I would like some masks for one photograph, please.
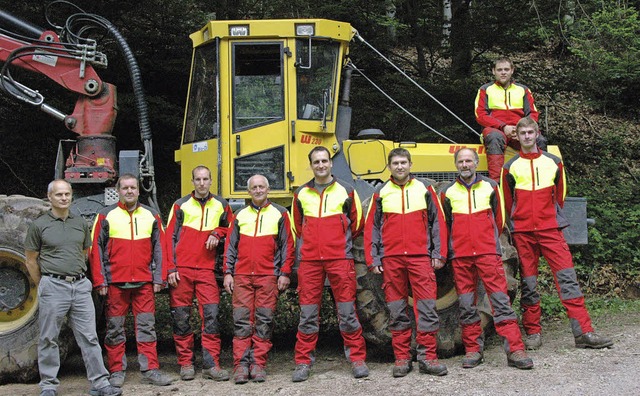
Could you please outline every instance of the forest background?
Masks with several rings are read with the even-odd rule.
[[[319,18],[342,20],[351,23],[365,39],[391,59],[467,123],[475,127],[473,104],[478,87],[492,79],[491,68],[496,57],[508,56],[516,63],[515,79],[533,90],[541,114],[540,123],[550,143],[560,146],[568,173],[570,195],[588,198],[588,216],[597,221],[589,230],[589,245],[572,248],[578,273],[588,293],[596,293],[603,297],[640,297],[640,196],[639,192],[640,166],[640,126],[640,1],[586,0],[533,0],[518,2],[507,0],[327,0],[320,2],[309,0],[147,0],[141,1],[85,0],[76,3],[86,11],[105,17],[123,33],[138,60],[149,107],[160,204],[163,213],[180,194],[179,170],[172,157],[179,145],[189,76],[192,47],[188,36],[212,19]],[[0,101],[0,193],[45,197],[45,186],[52,177],[58,139],[72,139],[74,135],[48,116],[2,95]],[[395,98],[430,125],[459,142],[478,143],[477,137],[362,45],[353,44],[350,53],[354,63]],[[361,77],[355,77],[350,100],[353,108],[352,135],[371,126],[383,130],[388,138],[398,141],[441,142],[439,138],[402,113]],[[111,38],[106,37],[98,44],[109,57],[109,68],[98,72],[103,79],[118,86],[119,115],[114,131],[121,149],[141,148],[128,73]],[[30,87],[40,90],[53,106],[69,112],[76,98],[45,79],[25,72],[18,80],[28,79]],[[0,1],[0,8],[42,27],[48,27],[43,12],[48,1]],[[561,310],[558,301],[550,306]]]

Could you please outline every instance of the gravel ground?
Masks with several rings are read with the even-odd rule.
[[[277,342],[270,358],[267,381],[261,384],[251,383],[237,386],[231,382],[214,382],[198,378],[188,382],[178,381],[166,388],[140,384],[134,355],[129,355],[130,369],[123,389],[125,395],[147,396],[232,394],[237,395],[385,395],[396,394],[419,395],[482,395],[505,394],[534,395],[640,395],[640,312],[600,316],[593,324],[599,332],[612,337],[616,343],[613,348],[601,350],[586,350],[576,349],[566,320],[544,323],[543,346],[540,350],[531,352],[535,366],[533,370],[523,371],[508,367],[500,342],[495,336],[488,339],[484,364],[472,369],[461,369],[459,356],[442,360],[448,367],[450,373],[442,378],[419,374],[415,363],[414,371],[404,378],[391,378],[392,355],[369,350],[368,364],[372,373],[369,378],[357,380],[350,376],[350,366],[345,360],[336,334],[323,335],[320,340],[317,362],[308,381],[295,384],[291,382],[293,348],[291,342]],[[89,386],[85,377],[82,362],[78,355],[69,358],[61,370],[59,395],[86,395]],[[0,387],[0,395],[38,395],[37,384],[9,384]],[[175,352],[168,350],[160,355],[163,370],[177,374],[179,368],[175,362]],[[231,368],[230,345],[225,342],[222,363],[225,368]]]

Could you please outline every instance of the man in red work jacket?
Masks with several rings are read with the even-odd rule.
[[[566,191],[566,182],[563,164],[560,158],[541,150],[535,143],[539,135],[537,122],[528,116],[517,123],[517,135],[521,148],[520,153],[505,164],[503,169],[501,186],[504,196],[506,210],[510,218],[510,226],[513,231],[514,242],[520,258],[521,274],[521,306],[523,310],[523,326],[526,332],[525,344],[528,349],[537,349],[542,345],[540,320],[541,316],[540,299],[537,289],[537,282],[539,259],[541,255],[546,259],[550,266],[561,301],[567,312],[577,348],[604,348],[613,345],[613,340],[594,333],[589,315],[585,306],[584,297],[578,283],[570,252],[561,230],[569,225],[562,212]]]
[[[301,312],[295,349],[295,359],[296,367],[292,376],[293,383],[308,380],[311,366],[315,358],[314,353],[319,331],[319,315],[325,276],[328,277],[337,307],[339,327],[344,343],[345,354],[352,363],[352,371],[355,378],[368,377],[369,371],[365,363],[366,347],[355,306],[356,290],[356,277],[352,251],[352,239],[362,231],[362,212],[360,199],[352,186],[332,176],[332,163],[328,149],[319,146],[312,149],[308,155],[314,178],[295,191],[291,209],[294,229],[297,239],[297,257],[299,261],[298,278],[298,292]]]
[[[170,302],[178,364],[181,366],[180,373],[181,380],[191,380],[195,379],[194,356],[194,338],[190,323],[194,295],[197,299],[202,326],[203,378],[218,381],[229,380],[229,373],[221,368],[219,361],[221,346],[218,322],[219,291],[214,272],[216,261],[216,250],[221,240],[225,239],[232,216],[232,212],[226,200],[211,193],[210,189],[212,182],[210,170],[204,166],[197,166],[192,171],[192,182],[194,190],[174,203],[170,213],[167,228],[167,240],[168,282],[170,286]]]
[[[90,257],[92,284],[101,296],[107,296],[106,303],[107,330],[104,343],[107,354],[108,367],[111,374],[110,383],[114,386],[121,387],[124,382],[127,365],[125,350],[125,334],[124,325],[126,316],[130,308],[134,317],[138,357],[143,382],[163,386],[171,384],[174,380],[160,371],[157,355],[156,345],[154,292],[158,292],[164,287],[163,266],[163,254],[164,232],[160,215],[153,209],[138,202],[139,192],[138,178],[130,174],[123,174],[117,182],[116,186],[119,197],[119,203],[109,206],[98,213],[93,226],[92,238],[93,242]]]
[[[250,378],[255,382],[265,382],[267,355],[272,346],[273,317],[279,292],[286,290],[290,282],[289,277],[294,260],[295,250],[289,216],[286,209],[268,200],[269,181],[263,175],[255,175],[248,179],[248,192],[251,197],[251,202],[235,214],[225,245],[224,287],[233,297],[234,338],[233,343],[234,369],[234,380],[236,384],[246,383]]]
[[[475,113],[477,122],[484,127],[482,134],[483,142],[486,149],[489,177],[499,183],[501,170],[504,163],[504,153],[507,146],[519,149],[519,144],[515,134],[515,125],[523,117],[529,116],[537,122],[539,114],[536,108],[531,91],[524,85],[515,82],[512,78],[515,69],[512,61],[507,58],[501,58],[496,61],[492,70],[496,81],[483,85],[478,91],[475,102]],[[540,134],[537,143],[542,149],[546,149],[546,139]]]
[[[474,368],[483,362],[484,342],[479,314],[476,306],[478,278],[482,279],[492,310],[494,324],[497,334],[504,338],[508,364],[519,369],[533,369],[533,362],[525,352],[516,315],[512,309],[507,289],[507,283],[501,258],[502,254],[499,238],[504,226],[504,209],[502,195],[497,182],[476,173],[479,158],[476,151],[463,147],[454,153],[454,161],[459,173],[458,177],[441,192],[441,200],[446,217],[449,233],[448,256],[452,261],[455,283],[459,301],[462,338],[466,354],[462,361],[462,368]]]
[[[366,219],[364,239],[365,261],[372,272],[383,275],[385,297],[390,313],[389,328],[391,332],[395,363],[392,373],[393,377],[405,377],[412,369],[410,349],[412,334],[411,322],[408,310],[408,288],[410,284],[413,295],[416,326],[417,359],[420,373],[442,376],[448,373],[446,366],[438,361],[436,351],[436,335],[440,324],[436,310],[437,288],[435,270],[442,268],[446,262],[447,250],[447,233],[444,215],[436,192],[433,187],[411,175],[411,154],[404,148],[395,148],[388,154],[388,168],[392,176],[387,182],[377,187],[371,199]]]

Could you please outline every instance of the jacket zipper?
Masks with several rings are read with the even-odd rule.
[[[472,191],[473,199],[473,209],[476,209],[477,207],[476,203],[476,199],[475,190]]]

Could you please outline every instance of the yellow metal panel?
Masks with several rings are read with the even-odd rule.
[[[211,190],[217,194],[218,177],[217,170],[217,139],[214,139],[205,141],[182,145],[180,149],[175,151],[175,161],[180,163],[181,189],[181,195],[183,196],[189,193],[193,190],[193,185],[191,182],[192,175],[191,174],[192,169],[200,165],[207,166],[211,171],[212,175],[212,185]]]
[[[387,156],[393,147],[385,145],[385,141],[375,140],[364,140],[362,141],[352,141],[350,145],[345,144],[344,148],[351,171],[357,176],[373,174],[380,174],[386,172]]]
[[[252,20],[210,21],[200,30],[190,35],[194,48],[217,37],[226,39],[230,38],[237,39],[275,38],[306,37],[308,36],[296,36],[295,31],[295,26],[299,24],[315,24],[315,37],[327,37],[337,40],[347,42],[351,40],[355,32],[349,23],[322,19],[284,19],[280,20]],[[230,26],[249,26],[249,36],[230,36]]]
[[[401,147],[407,149],[412,157],[412,173],[432,173],[457,172],[454,162],[454,152],[462,148],[470,148],[479,153],[479,164],[476,171],[487,172],[487,165],[484,146],[480,144],[452,144],[404,142],[398,143],[387,140],[348,140],[343,143],[345,155],[353,173],[364,179],[375,179],[386,180],[390,176],[386,166],[388,153],[394,148]],[[504,160],[508,160],[517,153],[514,149],[508,148]],[[548,151],[554,155],[561,156],[557,146],[549,146]]]

